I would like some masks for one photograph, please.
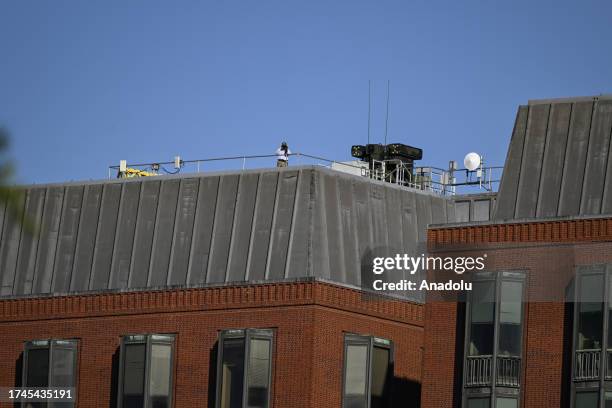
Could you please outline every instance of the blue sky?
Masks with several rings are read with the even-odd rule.
[[[17,166],[17,181],[24,183],[105,178],[107,166],[125,158],[132,162],[171,160],[176,153],[187,159],[273,152],[280,140],[287,140],[292,150],[337,159],[350,159],[349,146],[367,141],[368,80],[373,80],[372,142],[384,140],[386,80],[391,80],[388,140],[424,148],[424,163],[444,167],[450,159],[460,160],[467,151],[480,151],[490,164],[503,164],[518,104],[539,98],[612,93],[612,2],[452,1],[241,1],[66,1],[0,0],[0,123],[12,131],[11,155]]]

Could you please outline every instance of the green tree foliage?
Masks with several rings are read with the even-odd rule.
[[[33,222],[25,217],[24,204],[24,195],[23,191],[12,186],[13,181],[14,169],[13,165],[7,157],[6,153],[9,143],[9,132],[4,128],[0,128],[0,209],[4,207],[6,208],[5,214],[18,220],[24,229],[33,234],[37,229]]]

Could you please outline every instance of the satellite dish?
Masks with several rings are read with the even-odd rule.
[[[466,155],[464,159],[464,164],[465,168],[471,171],[473,171],[479,168],[481,164],[481,157],[478,153],[472,152]]]

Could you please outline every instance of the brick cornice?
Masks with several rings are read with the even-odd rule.
[[[514,243],[571,243],[612,241],[612,218],[594,218],[592,219],[576,219],[541,221],[528,221],[524,222],[474,225],[443,227],[436,227],[428,229],[428,245],[432,250],[437,247],[458,244],[464,245],[479,244]]]
[[[423,326],[423,306],[412,302],[366,294],[360,290],[318,281],[251,284],[201,288],[191,288],[111,293],[104,293],[41,297],[34,297],[0,300],[0,323],[25,321],[147,314],[201,311],[214,311],[251,308],[261,308],[318,305],[418,326]]]

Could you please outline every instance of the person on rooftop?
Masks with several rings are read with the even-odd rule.
[[[287,142],[283,141],[280,147],[276,150],[277,162],[277,167],[287,167],[288,165],[289,155],[291,155],[291,151],[289,150]]]

